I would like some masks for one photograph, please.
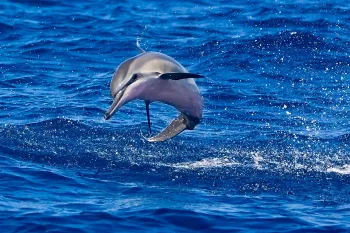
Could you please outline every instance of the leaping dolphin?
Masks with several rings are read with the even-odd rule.
[[[151,126],[149,110],[150,102],[159,101],[172,106],[182,113],[175,119],[162,132],[157,135],[147,139],[150,142],[160,142],[174,137],[186,129],[191,130],[199,123],[202,117],[203,101],[198,88],[193,78],[204,78],[201,75],[189,73],[182,65],[172,58],[164,54],[157,52],[147,52],[141,48],[137,41],[137,46],[140,52],[140,54],[125,61],[118,67],[114,74],[110,84],[110,89],[113,99],[113,103],[105,115],[106,120],[110,119],[117,110],[130,101],[137,99],[144,100],[146,105],[146,110],[149,129],[151,133]]]

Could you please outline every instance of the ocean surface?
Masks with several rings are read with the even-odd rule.
[[[271,1],[245,0],[229,1],[193,0],[189,1],[93,0],[1,0],[0,6],[0,232],[350,232],[350,5],[348,1],[301,0],[297,1]],[[202,122],[192,131],[187,131],[168,141],[161,143],[149,143],[142,137],[149,135],[144,102],[139,100],[127,104],[108,121],[104,121],[104,114],[112,102],[109,86],[113,73],[121,62],[138,54],[136,43],[137,39],[145,50],[162,52],[176,59],[191,72],[201,74],[207,78],[196,80],[204,99],[204,110]],[[179,113],[173,108],[161,103],[152,103],[150,107],[153,132],[159,132]]]

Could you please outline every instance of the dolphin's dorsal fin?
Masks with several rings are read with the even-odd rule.
[[[190,73],[165,73],[159,76],[160,79],[171,80],[178,80],[190,78],[204,78],[204,76],[196,74]]]
[[[187,125],[186,122],[187,120],[185,115],[183,114],[182,114],[176,118],[176,119],[172,121],[170,125],[163,130],[162,132],[155,136],[147,139],[150,142],[161,142],[176,136],[177,135],[186,129],[187,129]]]
[[[136,45],[139,51],[139,53],[144,53],[147,52],[143,49],[141,48],[138,38],[136,41]]]

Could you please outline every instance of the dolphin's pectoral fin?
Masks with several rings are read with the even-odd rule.
[[[151,125],[150,117],[149,108],[150,102],[149,101],[145,101],[146,107],[147,118],[149,130],[150,134],[152,134]]]
[[[190,73],[165,73],[159,76],[160,79],[169,80],[179,80],[189,78],[204,78],[204,76],[196,74]]]
[[[150,142],[161,142],[169,139],[176,136],[177,135],[186,129],[192,130],[199,123],[199,119],[183,114],[180,114],[176,119],[172,121],[170,125],[165,128],[162,132],[155,136],[147,139]]]

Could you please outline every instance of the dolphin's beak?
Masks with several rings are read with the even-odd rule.
[[[113,102],[111,106],[105,114],[104,118],[106,119],[104,120],[107,120],[111,118],[114,114],[121,106],[119,104],[122,97],[124,93],[126,88],[124,88],[118,92],[114,98]]]
[[[137,74],[134,74],[130,79],[126,79],[120,84],[119,85],[117,92],[117,93],[114,97],[113,103],[112,104],[108,111],[106,112],[104,117],[106,121],[107,120],[110,119],[118,109],[122,107],[126,102],[125,101],[121,101],[124,94],[127,88],[133,83],[134,83],[137,77]],[[121,103],[122,102],[124,103]]]

